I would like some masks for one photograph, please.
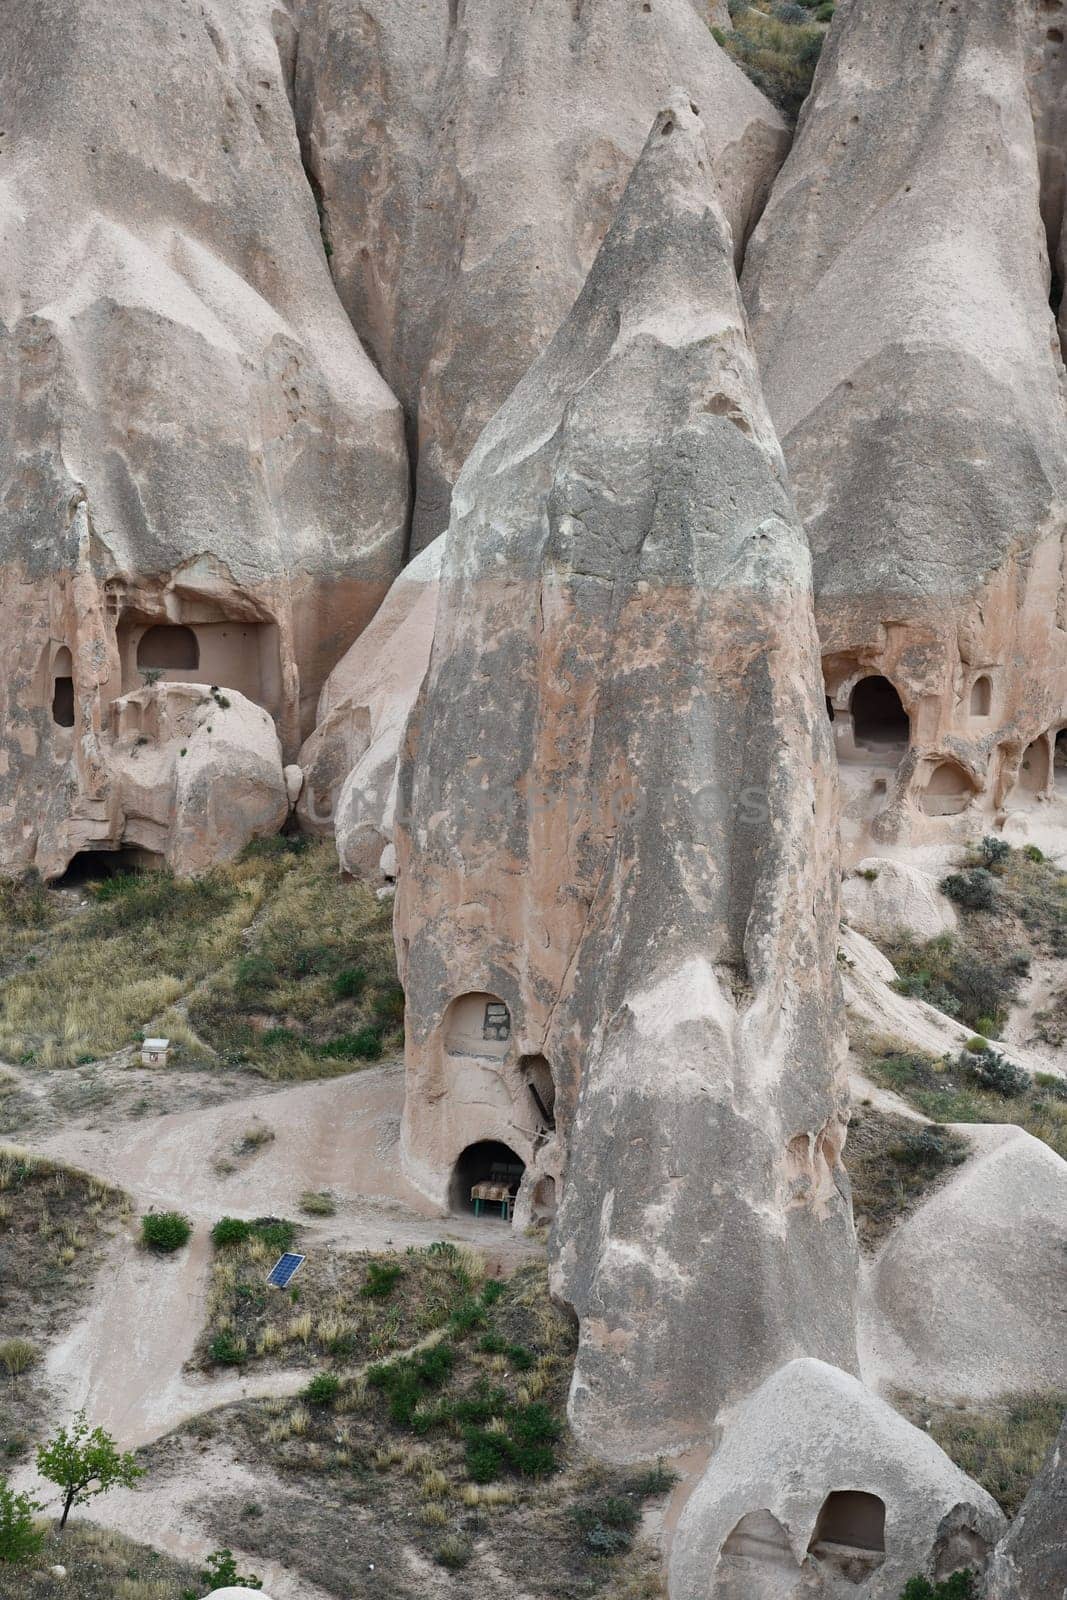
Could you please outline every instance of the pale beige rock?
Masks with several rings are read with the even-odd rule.
[[[428,666],[433,638],[443,541],[438,541],[412,561],[397,579],[371,624],[330,675],[320,697],[317,727],[302,749],[300,759],[306,781],[296,811],[305,830],[322,835],[335,834],[341,869],[353,873],[372,871],[393,836],[397,765],[405,726]]]
[[[455,486],[431,665],[410,724],[400,783],[396,933],[407,1003],[407,1090],[401,1142],[407,1173],[437,1201],[463,1204],[477,1143],[501,1140],[525,1166],[515,1223],[563,1196],[554,1236],[554,1288],[579,1315],[580,1342],[569,1411],[580,1437],[599,1452],[629,1460],[704,1438],[718,1408],[801,1348],[851,1363],[854,1243],[842,1165],[844,1089],[835,953],[838,909],[832,760],[819,686],[807,559],[762,401],[696,100],[677,94],[657,119],[584,290],[560,332],[483,434]]]
[[[100,741],[111,701],[141,685],[141,666],[161,665],[169,678],[206,679],[257,701],[274,716],[289,753],[308,729],[324,676],[371,616],[400,565],[406,528],[407,470],[399,405],[360,347],[329,277],[267,6],[252,0],[187,8],[159,0],[8,0],[0,33],[0,103],[4,104],[0,193],[0,655],[0,870],[18,870],[62,857],[67,823],[101,804]],[[157,624],[171,630],[159,651],[140,636]]]
[[[897,1600],[906,1582],[919,1573],[940,1580],[973,1562],[982,1563],[1006,1522],[991,1496],[957,1467],[931,1439],[846,1373],[811,1359],[792,1361],[773,1374],[755,1393],[720,1418],[721,1438],[702,1477],[683,1509],[672,1547],[669,1574],[669,1600],[865,1600]]]
[[[414,538],[419,549],[448,525],[450,487],[482,428],[554,332],[578,294],[663,94],[683,82],[706,120],[712,172],[738,248],[755,220],[788,143],[782,117],[714,42],[700,0],[539,0],[463,0],[450,6],[443,0],[306,0],[301,16],[294,89],[305,158],[319,190],[335,281],[354,324],[404,405],[418,450]]]
[[[304,775],[300,766],[294,763],[290,763],[285,766],[283,775],[288,799],[291,806],[295,806],[303,786]]]
[[[875,942],[904,933],[923,941],[954,930],[959,922],[952,903],[940,892],[938,877],[906,862],[877,857],[862,859],[844,879],[841,896],[843,917],[850,926]]]
[[[1067,592],[1063,550],[1067,511],[1067,416],[1042,217],[1038,151],[1027,93],[1032,0],[970,0],[964,5],[853,0],[838,8],[794,144],[746,255],[743,285],[766,391],[811,545],[824,670],[850,817],[870,842],[973,837],[1009,804],[1035,804],[1053,785],[1050,741],[1067,709]],[[883,678],[893,686],[883,701],[873,680]]]
[[[1018,1127],[968,1124],[956,1128],[975,1146],[975,1154],[892,1232],[869,1268],[862,1302],[861,1345],[865,1378],[941,1399],[987,1400],[1009,1391],[1067,1389],[1067,1347],[1063,1338],[1064,1262],[1067,1251],[1067,1163],[1048,1146]]]
[[[159,684],[111,702],[109,726],[100,744],[109,782],[105,817],[74,818],[68,840],[81,849],[128,849],[165,863],[179,876],[197,876],[219,861],[232,860],[253,837],[275,834],[285,820],[289,807],[278,736],[267,712],[235,693],[213,696],[206,684]],[[42,864],[47,876],[52,864],[45,859]]]

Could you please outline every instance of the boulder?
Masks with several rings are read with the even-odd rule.
[[[987,1600],[1060,1600],[1067,1591],[1067,1420],[1066,1416],[1058,1436],[1040,1473],[1030,1489],[1008,1532],[993,1554],[986,1593]]]
[[[245,1587],[235,1587],[230,1586],[210,1592],[205,1600],[248,1600],[249,1590]],[[260,1600],[270,1600],[269,1596],[263,1591],[258,1591]]]
[[[993,1399],[1010,1390],[1067,1388],[1067,1347],[1063,1338],[1063,1270],[1067,1247],[1067,1162],[1042,1142],[1015,1125],[959,1125],[977,1152],[918,1208],[895,1227],[870,1266],[862,1304],[861,1343],[865,1378],[946,1401],[963,1395],[974,1401]]]
[[[102,744],[112,777],[112,801],[104,831],[94,822],[83,838],[67,837],[81,848],[134,850],[167,864],[178,876],[198,876],[217,862],[232,860],[253,837],[275,834],[288,816],[289,805],[277,731],[267,712],[238,694],[213,693],[206,684],[162,684],[122,697],[111,705],[111,725]]]
[[[1013,790],[1030,804],[1052,784],[1046,735],[1067,705],[1067,606],[1062,529],[1067,501],[1067,407],[1050,287],[1038,154],[1028,95],[1033,0],[919,0],[907,6],[854,0],[838,7],[791,150],[746,253],[743,286],[767,397],[812,549],[817,617],[835,741],[867,839],[917,841],[972,837]]]
[[[921,1573],[938,1581],[973,1563],[981,1566],[1006,1522],[991,1496],[957,1467],[932,1440],[849,1375],[819,1361],[800,1358],[783,1366],[721,1420],[721,1437],[680,1518],[670,1554],[669,1600],[873,1600],[897,1600],[907,1580]]]
[[[940,891],[938,878],[906,862],[873,857],[860,861],[856,869],[845,878],[841,894],[843,917],[851,927],[875,942],[906,933],[918,940],[925,941],[956,929],[959,919],[952,904]]]
[[[404,729],[428,666],[433,638],[443,541],[439,541],[414,559],[398,577],[372,623],[330,675],[320,697],[317,727],[299,755],[305,780],[297,811],[303,829],[322,836],[334,832],[342,870],[355,873],[372,871],[393,836],[397,766]]]
[[[101,744],[110,704],[155,673],[173,681],[213,682],[261,704],[275,720],[289,755],[310,728],[321,681],[376,609],[404,557],[408,473],[400,407],[360,345],[331,283],[312,195],[303,172],[270,10],[255,0],[192,12],[163,0],[116,6],[104,0],[8,0],[0,42],[3,183],[0,199],[0,617],[0,870],[19,871],[56,859],[68,821],[110,805]]]
[[[780,114],[740,71],[712,38],[702,0],[540,0],[465,0],[457,6],[415,4],[412,0],[304,0],[295,65],[295,97],[304,155],[319,197],[340,299],[408,413],[411,436],[418,439],[414,542],[419,549],[448,525],[451,485],[481,430],[550,338],[581,288],[661,98],[674,82],[685,82],[706,123],[711,169],[739,250],[758,214],[789,140]]]
[[[553,1288],[577,1312],[581,1337],[569,1408],[580,1438],[602,1454],[632,1460],[704,1438],[718,1409],[799,1349],[851,1363],[854,1240],[841,1155],[845,1093],[836,956],[838,868],[833,764],[818,675],[808,561],[750,351],[699,101],[679,92],[658,116],[585,287],[559,333],[482,435],[454,489],[430,668],[408,727],[398,800],[396,937],[407,1002],[407,1080],[401,1151],[409,1176],[439,1203],[463,1204],[491,1144],[505,1145],[522,1176],[517,1217],[559,1209],[553,1236]]]

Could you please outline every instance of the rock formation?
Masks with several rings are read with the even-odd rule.
[[[990,1566],[987,1600],[1060,1600],[1067,1587],[1067,1420],[1066,1416],[1058,1437],[1005,1538],[996,1548]]]
[[[604,1454],[633,1459],[704,1436],[718,1408],[797,1352],[851,1364],[854,1245],[844,1172],[836,940],[835,788],[812,619],[808,559],[760,392],[735,282],[731,233],[716,199],[701,111],[684,95],[659,115],[581,296],[558,334],[481,437],[454,490],[431,665],[409,728],[398,813],[397,945],[407,996],[407,1090],[401,1143],[408,1174],[436,1199],[464,1203],[474,1181],[524,1170],[517,1217],[550,1210],[563,1185],[555,1236],[555,1288],[576,1309],[582,1330],[570,1410],[579,1434]]]
[[[299,753],[305,785],[297,808],[301,823],[307,832],[335,836],[342,871],[373,872],[392,843],[398,761],[406,723],[429,663],[434,630],[443,541],[436,541],[402,571],[372,622],[329,676],[320,696],[316,730]]]
[[[702,0],[540,0],[456,0],[415,7],[409,0],[304,0],[294,52],[295,100],[307,167],[318,190],[337,289],[355,325],[405,407],[418,462],[413,537],[418,549],[448,526],[450,487],[482,428],[546,344],[577,296],[662,97],[674,82],[685,81],[705,120],[716,184],[738,247],[756,219],[788,142],[781,116],[714,42]]]
[[[890,940],[904,932],[918,940],[925,941],[956,930],[958,917],[950,900],[941,893],[938,877],[910,863],[875,857],[862,859],[843,882],[841,896],[843,918],[849,926],[875,942]]]
[[[905,1583],[918,1573],[940,1580],[973,1563],[982,1564],[1004,1525],[1003,1515],[988,1493],[959,1470],[932,1440],[847,1374],[814,1359],[786,1364],[724,1419],[722,1436],[679,1521],[670,1562],[669,1600],[841,1600],[897,1600]]]
[[[1037,149],[1027,93],[1031,0],[969,0],[967,5],[886,6],[881,0],[853,0],[838,10],[793,147],[746,255],[743,285],[767,396],[811,543],[824,672],[852,836],[920,840],[976,831],[981,813],[1029,803],[1052,787],[1052,744],[1067,705],[1067,579],[1064,572],[1067,466],[1063,373],[1052,312]]]
[[[399,406],[364,354],[331,285],[312,196],[304,176],[268,9],[251,0],[190,10],[154,0],[119,6],[99,0],[10,0],[0,40],[2,190],[0,194],[0,608],[6,620],[0,652],[0,868],[56,870],[78,847],[122,845],[93,824],[118,810],[105,742],[110,703],[140,687],[146,671],[235,690],[267,709],[291,754],[309,725],[322,680],[377,607],[402,560],[408,476]]]
[[[1015,1126],[959,1126],[978,1151],[920,1206],[894,1229],[870,1267],[860,1332],[865,1377],[940,1399],[992,1399],[1013,1389],[1067,1390],[1067,1342],[1063,1339],[1064,1263],[1067,1258],[1067,1162],[1041,1141]]]

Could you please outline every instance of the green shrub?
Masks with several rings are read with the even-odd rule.
[[[277,979],[277,969],[270,959],[259,953],[250,953],[239,958],[236,964],[234,981],[237,990],[260,990],[270,987]]]
[[[954,1574],[943,1582],[934,1585],[926,1577],[918,1576],[909,1580],[901,1594],[901,1600],[973,1600],[976,1594],[974,1573],[968,1569]]]
[[[312,1406],[326,1406],[332,1404],[341,1389],[340,1379],[332,1373],[320,1373],[315,1376],[301,1392],[300,1397]]]
[[[371,1261],[368,1265],[367,1277],[361,1289],[362,1296],[366,1298],[385,1299],[391,1294],[404,1270],[397,1264]]]
[[[152,1212],[143,1216],[141,1220],[141,1239],[143,1245],[161,1253],[173,1252],[184,1246],[192,1235],[192,1224],[185,1216],[176,1212]]]
[[[1030,861],[1036,863],[1042,863],[1046,859],[1043,853],[1036,845],[1029,844],[1024,846],[1022,852],[1025,858]]]
[[[280,1254],[290,1250],[295,1238],[297,1226],[289,1220],[274,1218],[262,1218],[251,1221],[225,1216],[213,1226],[211,1236],[213,1245],[217,1248],[226,1248],[242,1244],[255,1236]]]
[[[945,1129],[935,1126],[930,1126],[906,1134],[889,1147],[889,1154],[898,1164],[914,1169],[922,1169],[929,1173],[934,1173],[946,1167],[960,1164],[967,1158],[967,1147]]]
[[[227,1331],[218,1334],[213,1338],[209,1350],[211,1360],[217,1364],[240,1366],[248,1359],[247,1345],[244,1340]]]
[[[37,1348],[29,1339],[14,1337],[0,1342],[0,1364],[10,1377],[19,1376],[35,1364],[38,1358]]]
[[[31,1559],[40,1550],[44,1537],[44,1530],[37,1527],[34,1519],[41,1506],[27,1494],[15,1492],[5,1480],[0,1479],[0,1563],[17,1564]]]
[[[984,866],[948,875],[941,883],[941,891],[949,898],[964,909],[978,911],[993,909],[996,903],[995,882],[990,872]]]
[[[332,985],[334,996],[338,999],[359,999],[363,995],[367,981],[367,972],[362,968],[342,970],[335,978]]]
[[[353,1033],[342,1034],[318,1047],[317,1053],[322,1057],[328,1059],[353,1060],[353,1059],[374,1060],[381,1058],[383,1048],[380,1031],[377,1027],[369,1025]]]
[[[211,1586],[211,1590],[236,1587],[252,1590],[262,1590],[262,1581],[257,1576],[239,1576],[233,1553],[228,1549],[223,1549],[210,1554],[200,1575],[202,1584]]]
[[[999,1053],[987,1047],[984,1051],[974,1053],[966,1051],[961,1054],[958,1064],[965,1076],[977,1086],[1006,1098],[1012,1098],[1028,1092],[1032,1086],[1032,1080],[1026,1072],[1016,1066]]]
[[[300,1208],[305,1214],[317,1216],[333,1216],[336,1212],[336,1203],[332,1195],[326,1191],[306,1191],[301,1195]]]
[[[992,871],[1004,865],[1009,860],[1011,853],[1011,846],[1007,841],[993,836],[984,836],[980,842],[978,848],[978,853],[984,867]]]

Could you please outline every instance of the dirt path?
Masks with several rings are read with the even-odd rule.
[[[299,1198],[305,1190],[331,1190],[337,1203],[336,1216],[303,1224],[305,1249],[371,1250],[424,1245],[442,1238],[483,1248],[498,1270],[535,1254],[537,1247],[496,1220],[443,1216],[401,1175],[398,1148],[404,1069],[393,1065],[113,1127],[70,1126],[24,1143],[34,1152],[81,1168],[127,1190],[135,1203],[130,1225],[111,1239],[86,1313],[48,1348],[43,1375],[59,1400],[55,1421],[66,1421],[81,1406],[127,1450],[148,1444],[195,1416],[240,1399],[294,1394],[308,1382],[307,1368],[205,1378],[183,1371],[205,1319],[211,1263],[210,1227],[219,1216],[299,1215]],[[152,1490],[118,1491],[94,1505],[92,1516],[102,1524],[185,1557],[201,1559],[216,1545],[197,1520],[196,1506],[246,1485],[252,1500],[263,1479],[214,1452]],[[195,1225],[190,1244],[170,1258],[145,1253],[137,1245],[140,1214],[151,1208],[182,1210]],[[275,1600],[326,1600],[319,1590],[271,1563],[255,1561]],[[20,1487],[41,1488],[31,1468],[15,1475]]]

